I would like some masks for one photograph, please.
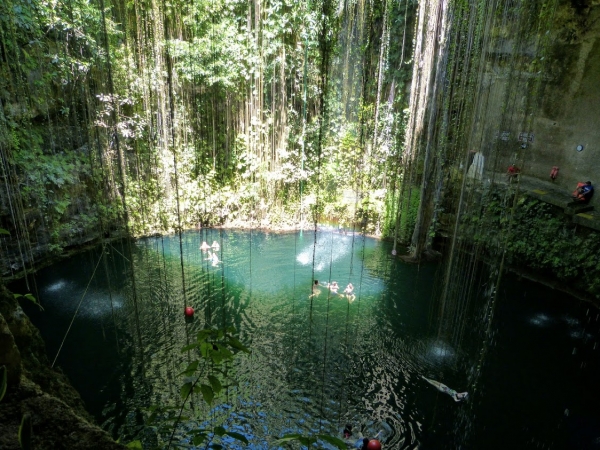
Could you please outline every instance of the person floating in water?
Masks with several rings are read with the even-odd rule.
[[[423,379],[435,387],[441,392],[445,393],[449,395],[457,402],[465,400],[468,396],[468,392],[464,392],[460,393],[437,381],[433,380],[427,378],[422,376]]]
[[[574,201],[580,203],[588,203],[591,199],[594,193],[594,188],[590,180],[585,183],[581,182],[577,184],[577,188],[575,190],[572,195]]]
[[[216,252],[212,254],[211,262],[212,260],[212,266],[215,267],[220,263],[220,261]]]
[[[215,251],[219,251],[220,250],[220,246],[219,243],[215,240],[214,242],[213,240],[212,247]]]
[[[320,295],[321,292],[319,288],[320,285],[318,280],[314,280],[314,283],[312,289],[312,294],[308,297],[311,298]]]
[[[353,293],[354,288],[352,284],[353,283],[349,283],[345,289],[344,292],[345,294],[350,295]]]
[[[206,251],[211,248],[207,243],[206,241],[203,241],[202,246],[201,244],[200,248],[202,251]]]
[[[339,289],[338,283],[335,281],[334,281],[328,286],[331,291],[332,292],[337,294]]]

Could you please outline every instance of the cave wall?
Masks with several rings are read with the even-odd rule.
[[[570,1],[558,0],[551,10],[552,16],[547,22],[527,30],[524,36],[504,36],[501,27],[495,30],[485,52],[485,66],[479,87],[478,101],[470,147],[473,152],[480,151],[485,155],[488,177],[505,172],[510,163],[517,163],[525,175],[549,182],[552,166],[559,166],[559,176],[554,182],[556,188],[570,193],[578,181],[591,180],[594,185],[600,185],[600,80],[600,1]],[[591,203],[600,204],[597,195]],[[577,151],[577,145],[583,146],[583,151]]]
[[[533,125],[536,138],[526,162],[526,170],[532,175],[547,179],[552,165],[560,166],[560,174],[556,181],[559,186],[572,190],[578,181],[590,180],[598,186],[600,181],[600,2],[596,1],[594,5],[579,10],[571,5],[564,5],[558,12],[554,32],[557,36],[549,54],[551,70],[545,83],[543,97]],[[583,151],[576,151],[578,145],[583,145]],[[598,196],[591,200],[600,205]]]

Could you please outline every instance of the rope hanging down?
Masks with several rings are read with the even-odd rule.
[[[56,355],[51,365],[52,369],[53,368],[60,353],[72,326],[80,308],[85,297],[99,265],[103,258],[105,249],[105,245],[102,246],[102,252],[94,269],[92,275],[80,300],[73,316],[60,345]]]

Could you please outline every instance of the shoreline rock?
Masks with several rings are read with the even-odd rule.
[[[109,450],[126,448],[115,442],[110,435],[95,424],[93,418],[86,410],[81,398],[62,371],[51,368],[46,353],[45,346],[40,333],[30,321],[14,297],[4,286],[0,286],[0,365],[6,365],[9,373],[9,383],[6,394],[0,405],[0,448],[4,450],[21,450],[18,440],[18,431],[22,416],[27,413],[31,416],[33,432],[32,439],[32,449],[88,449]]]

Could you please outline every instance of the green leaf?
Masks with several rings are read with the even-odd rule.
[[[213,431],[215,435],[220,436],[222,436],[226,434],[226,430],[221,426],[216,426]]]
[[[234,337],[230,337],[228,340],[228,344],[232,347],[247,353],[250,353],[250,350],[239,341],[238,339]]]
[[[321,434],[316,437],[320,439],[324,441],[325,441],[341,450],[346,450],[347,446],[345,442],[339,438],[333,436],[327,435],[321,435]]]
[[[195,348],[199,345],[198,343],[194,343],[189,345],[188,345],[182,348],[181,351],[182,353],[186,352]]]
[[[283,443],[293,441],[295,441],[302,437],[302,435],[300,434],[287,434],[282,437],[277,439],[276,442],[277,443]]]
[[[301,436],[303,437],[298,438],[298,440],[301,444],[306,446],[308,447],[312,446],[312,444],[316,443],[317,439],[314,437],[307,437]]]
[[[229,359],[233,358],[234,354],[227,348],[223,346],[219,346],[219,349],[222,354],[225,358]]]
[[[32,442],[31,444],[32,434],[32,424],[30,415],[27,413],[23,415],[21,423],[18,432],[18,438],[20,446],[24,450],[28,450],[32,448]]]
[[[222,390],[222,386],[218,378],[215,377],[209,374],[208,379],[213,390],[215,394],[217,394]]]
[[[3,228],[0,228],[0,235],[10,235],[10,232],[7,230]]]
[[[210,448],[217,450],[219,450],[223,449],[223,446],[219,444],[212,444],[211,443]]]
[[[24,297],[29,300],[35,303],[37,303],[37,301],[35,297],[30,293],[26,294],[25,293]]]
[[[207,435],[205,434],[197,434],[192,440],[193,444],[197,446],[199,446],[207,439]]]
[[[247,445],[249,444],[249,443],[246,437],[243,435],[239,433],[235,432],[226,432],[227,435],[237,440],[242,442]]]
[[[206,384],[202,384],[200,388],[204,399],[209,405],[211,404],[214,397],[214,393],[212,388]]]
[[[7,388],[7,370],[5,366],[1,366],[0,369],[0,401],[2,400],[5,395]]]
[[[18,294],[14,293],[13,295],[14,299],[18,299],[22,297],[24,296],[22,294]]]
[[[181,397],[184,401],[187,398],[192,388],[192,383],[190,382],[186,382],[181,388]]]
[[[212,349],[212,344],[204,342],[200,345],[200,351],[201,355],[205,358],[208,358]]]
[[[135,441],[133,441],[127,444],[126,447],[129,448],[141,450],[143,449],[141,441],[137,440]]]
[[[211,335],[212,333],[213,332],[209,329],[202,329],[204,330],[200,330],[197,335],[197,341],[200,342],[205,341],[207,337]]]
[[[196,360],[189,364],[185,371],[181,372],[178,376],[183,375],[189,376],[193,374],[196,370],[198,366],[199,362],[199,360]]]

